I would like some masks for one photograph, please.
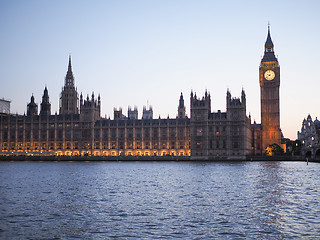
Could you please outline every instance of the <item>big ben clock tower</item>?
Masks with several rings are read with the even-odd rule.
[[[261,61],[259,69],[260,88],[261,108],[261,114],[262,136],[262,146],[264,150],[268,145],[275,143],[281,145],[280,115],[279,98],[280,76],[280,67],[277,59],[274,53],[274,46],[270,34],[270,28],[268,25],[268,32],[267,39],[265,44],[265,48],[264,55]]]

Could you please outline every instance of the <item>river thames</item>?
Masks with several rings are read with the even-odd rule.
[[[0,239],[320,239],[320,164],[301,162],[226,162],[212,163],[178,162],[0,162]]]

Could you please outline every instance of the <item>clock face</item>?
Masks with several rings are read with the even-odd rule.
[[[271,70],[267,70],[264,74],[265,79],[271,81],[269,80],[273,80],[275,76],[275,73]]]

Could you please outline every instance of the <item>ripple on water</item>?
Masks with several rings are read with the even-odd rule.
[[[295,162],[287,162],[209,163],[204,164],[167,162],[163,163],[119,163],[99,162],[78,163],[46,162],[41,163],[27,162],[0,162],[0,239],[70,239],[74,238],[85,239],[222,239],[320,239],[319,227],[320,223],[320,207],[317,200],[320,196],[318,188],[320,181],[319,176],[320,164],[306,164]]]

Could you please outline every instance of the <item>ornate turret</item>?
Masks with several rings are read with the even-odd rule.
[[[186,112],[185,106],[184,104],[184,100],[182,92],[181,91],[180,99],[179,99],[178,114],[178,118],[185,118]]]
[[[100,110],[101,112],[100,103],[100,94],[97,100],[94,97],[94,92],[92,92],[92,97],[90,101],[89,96],[88,94],[86,100],[83,99],[83,96],[81,92],[80,99],[80,117],[81,121],[88,121],[93,122],[99,119],[100,119]]]
[[[152,106],[149,106],[148,110],[145,105],[143,108],[142,120],[143,119],[153,119],[153,111]]]
[[[129,105],[128,110],[128,118],[131,119],[138,119],[138,110],[136,106],[135,106],[133,110]]]
[[[69,59],[68,70],[65,79],[65,85],[62,90],[60,100],[60,108],[59,113],[62,114],[78,114],[78,94],[76,89],[74,85],[74,78],[72,70],[71,61],[71,57],[69,54]]]
[[[48,116],[51,115],[51,105],[49,101],[49,97],[47,87],[45,87],[44,92],[42,97],[42,101],[41,106],[40,115],[44,116]]]
[[[230,92],[228,88],[227,93],[227,110],[232,108],[241,109],[246,109],[246,95],[243,89],[242,88],[241,94],[241,98],[232,97],[231,93]]]
[[[211,112],[211,94],[206,91],[205,90],[205,95],[201,98],[203,99],[198,98],[196,93],[191,92],[190,99],[190,116],[191,120],[195,120],[197,118],[198,121],[200,118],[204,120],[208,120],[208,117]]]
[[[27,106],[27,115],[29,116],[33,115],[37,115],[38,113],[38,105],[36,104],[34,100],[34,96],[32,94],[30,102]]]

